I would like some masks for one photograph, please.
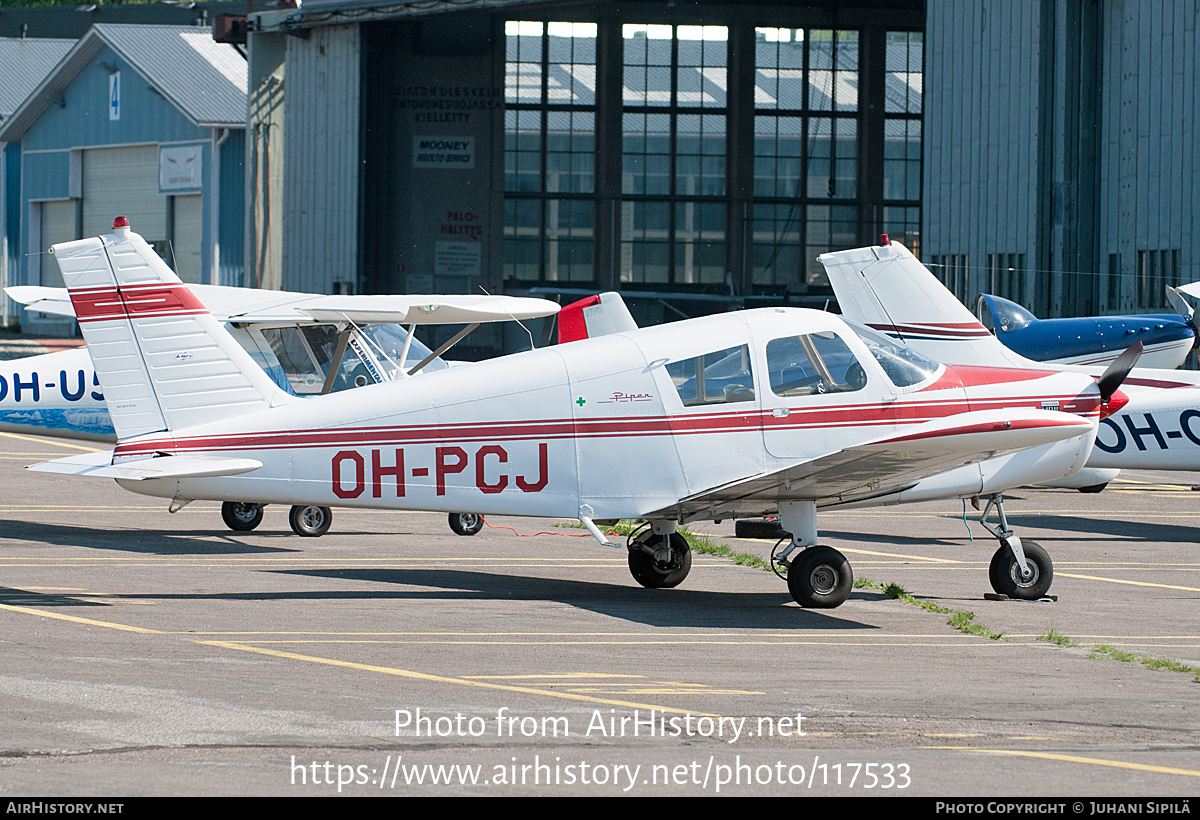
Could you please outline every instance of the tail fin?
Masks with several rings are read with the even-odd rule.
[[[124,217],[117,218],[113,234],[54,245],[51,250],[61,270],[105,396],[119,441],[146,433],[174,429],[235,416],[294,400],[284,393],[266,375],[140,236],[131,232]]]
[[[987,331],[971,312],[918,260],[898,242],[885,245],[823,254],[819,258],[827,273],[844,316],[891,335],[936,360],[950,364],[977,365],[1000,367],[1035,367],[1039,365],[1012,352]]]
[[[637,325],[620,295],[615,292],[607,292],[583,299],[564,307],[559,311],[558,322],[558,344],[568,342],[636,329]]]

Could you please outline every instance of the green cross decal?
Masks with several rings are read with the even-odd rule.
[[[586,402],[586,400],[582,397],[578,397],[575,403],[579,406],[582,407]]]

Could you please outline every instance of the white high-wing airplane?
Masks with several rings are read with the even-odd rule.
[[[803,606],[837,607],[850,593],[854,576],[844,555],[817,544],[816,508],[891,502],[910,497],[988,496],[994,503],[1008,487],[1070,475],[1089,457],[1098,419],[1126,400],[1117,388],[1124,374],[1114,368],[1098,381],[1083,374],[947,367],[830,314],[798,309],[758,309],[605,335],[428,374],[418,382],[397,381],[301,401],[278,387],[141,238],[124,226],[110,234],[53,247],[107,399],[119,442],[114,451],[43,462],[33,470],[111,478],[133,492],[170,499],[174,510],[196,499],[488,513],[578,518],[600,543],[614,547],[596,525],[623,517],[649,522],[627,545],[633,578],[646,587],[676,587],[690,570],[691,552],[676,527],[684,522],[778,513],[792,538],[773,558],[785,568],[791,596]],[[1000,547],[991,560],[990,580],[997,591],[1022,599],[1042,596],[1054,575],[1048,554],[1009,531],[1001,511]]]
[[[440,356],[479,324],[551,316],[559,311],[559,305],[548,300],[489,295],[329,296],[217,286],[196,285],[192,289],[196,296],[282,390],[302,398],[434,372],[451,366]],[[87,348],[80,348],[5,362],[0,373],[0,431],[115,442],[116,434]],[[7,287],[9,297],[35,311],[75,319],[75,311],[66,289],[35,286]],[[252,531],[264,518],[261,504],[229,501],[222,505],[222,518],[232,530]],[[414,336],[416,325],[463,324],[468,326],[433,352]],[[483,524],[472,512],[451,514],[449,526],[462,536],[477,533]],[[307,511],[310,521],[317,512]]]
[[[845,317],[876,329],[935,359],[954,365],[1017,368],[1023,370],[1080,372],[1099,376],[1100,368],[1049,364],[1025,359],[1000,343],[954,295],[918,260],[898,242],[830,253],[820,256]],[[1200,471],[1200,372],[1134,368],[1121,386],[1130,401],[1117,412],[1101,420],[1095,445],[1077,486],[1102,483],[1098,476],[1112,476],[1120,469]]]

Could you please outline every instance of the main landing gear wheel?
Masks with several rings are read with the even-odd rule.
[[[264,505],[260,504],[240,502],[223,502],[221,510],[222,518],[224,522],[231,530],[244,532],[253,530],[261,524],[264,516]]]
[[[628,550],[628,565],[633,578],[642,586],[648,588],[672,588],[678,586],[687,576],[691,568],[692,556],[687,540],[679,533],[670,533],[668,555],[664,561],[644,550],[648,549],[652,552],[660,551],[663,545],[664,536],[647,531],[631,543]]]
[[[290,509],[289,520],[291,527],[296,534],[305,537],[318,537],[324,535],[330,528],[332,517],[332,513],[329,507],[310,505],[296,505]]]
[[[449,527],[456,534],[462,536],[471,536],[479,533],[485,524],[481,515],[473,513],[451,513],[449,516]]]
[[[1025,558],[1032,574],[1027,578],[1022,577],[1020,567],[1008,546],[1003,544],[992,557],[989,569],[989,578],[994,591],[1010,598],[1024,600],[1036,600],[1045,596],[1051,585],[1053,578],[1053,569],[1050,557],[1044,549],[1032,542],[1023,542],[1022,546]]]
[[[853,572],[845,556],[836,550],[826,546],[813,546],[805,549],[789,564],[787,575],[789,592],[797,603],[806,608],[833,608],[842,604],[848,597],[853,587]]]

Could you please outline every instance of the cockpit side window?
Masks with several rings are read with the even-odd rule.
[[[770,383],[774,394],[783,397],[858,391],[865,387],[867,381],[865,371],[845,342],[832,331],[785,337],[769,341],[766,350]]]
[[[742,345],[667,364],[665,368],[685,407],[753,401],[755,397],[749,346]]]

